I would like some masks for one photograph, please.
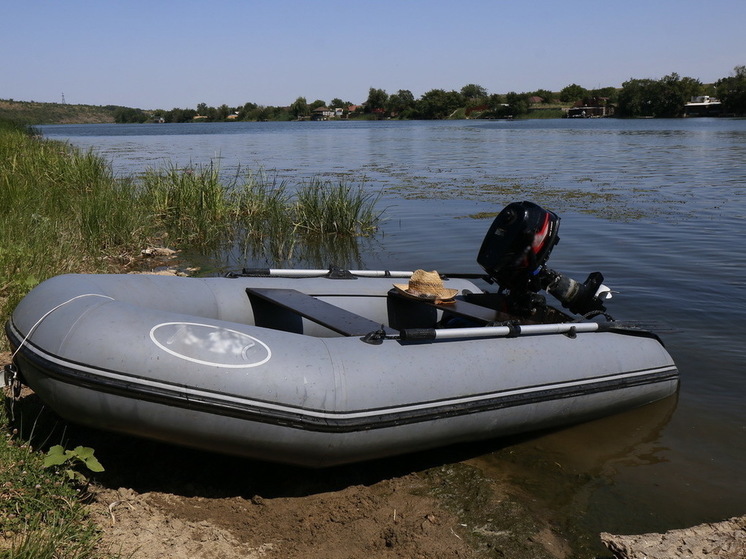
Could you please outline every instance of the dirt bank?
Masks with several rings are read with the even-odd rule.
[[[694,558],[741,559],[746,558],[746,516],[718,523],[706,524],[686,529],[668,531],[663,534],[650,534],[625,536],[602,533],[600,538],[617,559],[651,559]]]
[[[190,496],[158,491],[139,493],[127,488],[98,490],[95,503],[91,506],[92,514],[103,530],[105,544],[134,558],[153,559],[179,557],[206,558],[246,558],[269,557],[297,558],[322,557],[333,559],[368,557],[452,558],[473,556],[463,536],[464,529],[453,515],[444,512],[432,497],[414,495],[413,491],[426,491],[425,485],[413,475],[378,482],[370,486],[358,485],[303,496],[264,498],[260,494],[250,498],[242,496],[218,497],[212,495]]]
[[[308,558],[471,558],[499,556],[557,559],[573,556],[569,545],[552,528],[549,519],[538,516],[523,506],[527,498],[508,483],[490,481],[458,451],[435,452],[325,470],[310,470],[211,454],[81,429],[85,441],[94,448],[107,470],[97,478],[89,511],[103,533],[103,545],[137,559],[157,559],[177,557],[238,559],[247,557]]]

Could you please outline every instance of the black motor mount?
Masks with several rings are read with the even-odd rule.
[[[577,314],[599,314],[605,312],[605,307],[598,293],[604,278],[600,272],[591,273],[583,284],[545,267],[552,250],[560,240],[558,234],[560,219],[556,214],[531,202],[525,201],[511,203],[500,212],[491,225],[480,247],[477,261],[487,274],[490,280],[498,284],[502,291],[507,291],[511,310],[519,314],[532,314],[537,306],[544,304],[544,297],[536,294],[543,289],[558,299],[564,307]]]

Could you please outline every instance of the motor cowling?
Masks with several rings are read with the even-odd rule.
[[[490,226],[480,248],[477,261],[487,274],[490,281],[496,282],[502,290],[507,290],[512,311],[521,314],[532,314],[538,305],[544,305],[544,297],[536,294],[543,289],[558,299],[564,307],[577,314],[597,314],[605,312],[604,300],[610,297],[610,290],[602,284],[604,276],[598,272],[592,272],[583,284],[545,266],[553,249],[560,240],[558,235],[560,219],[556,214],[531,202],[512,202],[501,211]]]
[[[538,292],[541,288],[541,272],[553,248],[559,241],[558,231],[560,219],[556,214],[528,201],[510,203],[500,212],[491,225],[482,243],[478,256],[477,261],[491,279],[504,289]]]

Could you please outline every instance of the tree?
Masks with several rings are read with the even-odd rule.
[[[224,104],[217,108],[217,119],[222,120],[226,120],[229,115],[234,113],[235,111],[231,108],[225,104]]]
[[[604,98],[608,99],[612,103],[616,103],[618,99],[618,89],[612,86],[591,90],[589,93],[590,97],[600,98]]]
[[[159,118],[162,118],[164,122],[171,123],[175,123],[188,122],[192,120],[195,115],[196,117],[196,111],[189,109],[174,108],[170,110],[162,112],[159,116]]]
[[[653,100],[653,115],[657,117],[669,118],[680,116],[683,114],[685,104],[693,97],[701,94],[702,88],[701,81],[687,77],[681,78],[676,72],[659,79],[654,90],[656,94]]]
[[[258,120],[257,115],[259,107],[256,103],[246,102],[238,111],[238,119],[242,121]]]
[[[718,98],[722,102],[725,112],[735,114],[742,115],[746,115],[746,66],[735,66],[732,76],[718,80],[715,85],[716,94]]]
[[[290,114],[298,120],[310,115],[310,111],[305,97],[299,97],[290,105]]]
[[[630,79],[622,84],[622,88],[619,94],[618,107],[618,115],[624,117],[636,117],[653,116],[653,99],[657,93],[655,90],[655,81],[650,79]]]
[[[488,108],[488,110],[481,116],[485,118],[506,118],[513,115],[511,107],[507,104],[504,95],[492,94],[487,97],[486,103]]]
[[[511,115],[515,116],[528,113],[530,93],[524,93],[508,92],[505,97],[506,102],[509,106]]]
[[[408,90],[398,90],[398,92],[389,96],[386,105],[386,110],[391,114],[400,116],[413,108],[415,104],[415,100],[413,94]]]
[[[694,96],[701,94],[703,85],[696,79],[687,77],[682,78],[675,72],[658,80],[646,79],[632,79],[623,83],[619,96],[619,104],[618,111],[620,116],[631,117],[652,117],[669,118],[679,116],[683,113],[685,104]]]
[[[382,89],[378,89],[371,87],[369,90],[369,94],[366,103],[366,113],[382,112],[385,108],[388,98],[388,94]]]
[[[140,109],[123,107],[117,107],[114,113],[114,118],[116,123],[143,123],[149,120],[148,115]]]
[[[294,117],[288,108],[282,107],[267,107],[260,115],[260,119],[263,120],[288,121],[293,119]]]
[[[584,98],[588,97],[588,90],[574,83],[567,86],[560,91],[560,101],[565,102],[565,103],[583,100]]]
[[[205,111],[204,113],[200,113],[201,116],[206,116],[208,121],[214,121],[218,119],[217,109],[213,107],[206,107]]]
[[[488,95],[487,90],[483,87],[479,85],[475,84],[469,84],[461,88],[460,94],[468,101],[486,98]]]
[[[425,93],[416,104],[416,117],[424,119],[445,119],[457,109],[463,106],[464,99],[460,93],[455,91],[447,92],[441,89],[434,89]]]
[[[542,99],[542,103],[547,104],[552,103],[554,98],[554,94],[550,91],[543,89],[539,89],[531,94],[531,96],[539,97]]]

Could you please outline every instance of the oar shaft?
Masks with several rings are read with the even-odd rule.
[[[247,276],[268,277],[320,277],[325,276],[330,273],[328,269],[287,269],[265,268],[250,268],[242,270],[241,275]],[[350,274],[357,277],[386,278],[408,278],[412,275],[413,271],[387,270],[349,270]],[[476,279],[484,277],[484,274],[474,273],[443,273],[442,275],[447,277],[469,279]]]
[[[567,323],[507,326],[434,329],[406,329],[401,331],[401,340],[431,340],[474,338],[483,337],[500,337],[549,334],[593,332],[599,330],[602,325],[594,322],[583,322],[579,323]]]

